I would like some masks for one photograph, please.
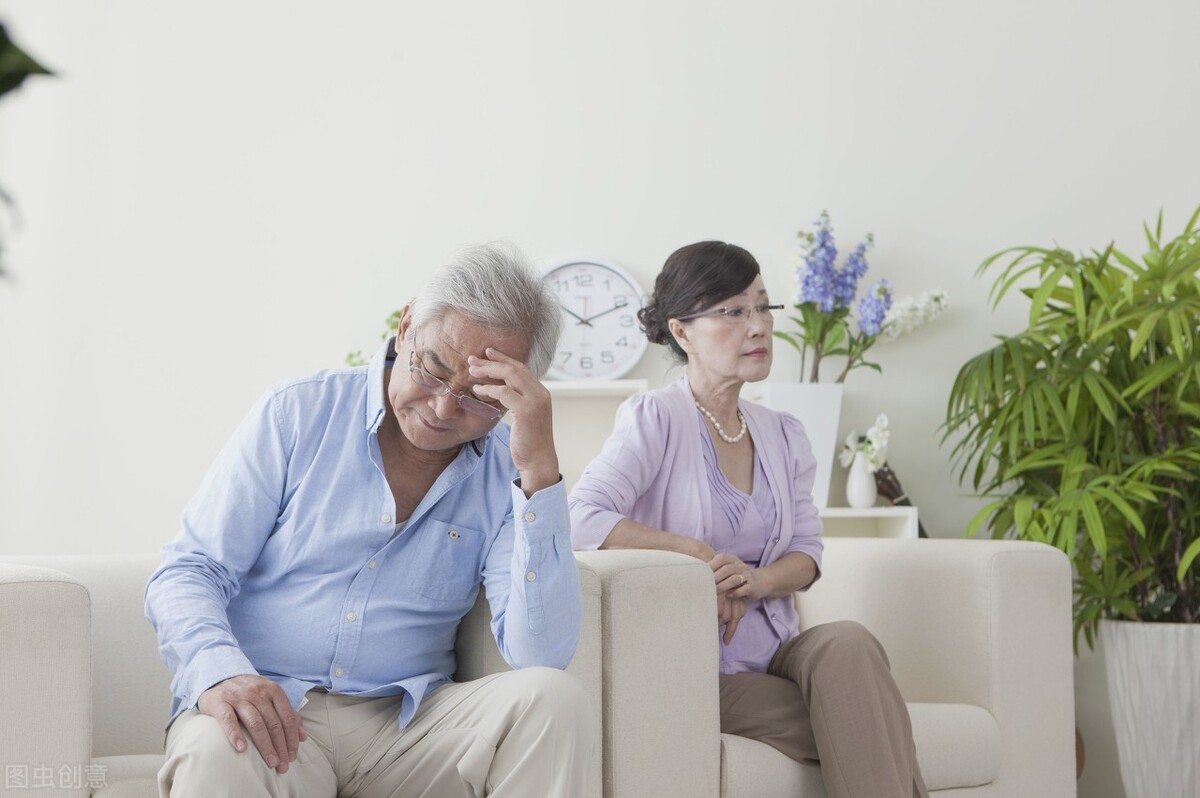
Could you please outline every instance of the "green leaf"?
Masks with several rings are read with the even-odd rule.
[[[1094,499],[1089,494],[1084,494],[1081,501],[1082,514],[1089,538],[1098,555],[1103,558],[1107,552],[1107,540],[1102,519]]]
[[[1003,505],[1004,501],[996,501],[982,507],[971,519],[966,526],[963,536],[965,538],[974,538],[983,522]]]
[[[1140,516],[1128,502],[1114,491],[1105,487],[1093,486],[1093,490],[1115,508],[1137,531],[1143,538],[1146,533],[1145,526]]]
[[[1153,311],[1146,315],[1138,326],[1137,332],[1130,345],[1130,357],[1134,358],[1142,351],[1154,330],[1155,327],[1164,314],[1164,311],[1163,310]]]
[[[792,333],[786,333],[778,331],[774,331],[773,336],[779,339],[785,341],[803,355],[804,347],[797,341]]]
[[[1192,564],[1200,554],[1200,538],[1195,538],[1185,550],[1176,573],[1176,580],[1181,583],[1183,582],[1187,571]]]
[[[54,74],[40,64],[12,41],[3,25],[0,25],[0,96],[20,86],[29,75],[50,75]]]
[[[1065,272],[1065,268],[1060,266],[1051,273],[1049,277],[1045,278],[1033,294],[1030,310],[1030,326],[1036,326],[1042,316],[1046,304],[1057,284]]]
[[[1088,373],[1083,376],[1082,381],[1101,413],[1109,423],[1115,423],[1116,419],[1112,404],[1105,392],[1098,377],[1092,373]]]
[[[1180,364],[1174,358],[1165,358],[1158,361],[1144,372],[1140,378],[1132,382],[1122,394],[1127,397],[1131,396],[1136,400],[1142,399],[1152,391],[1177,375],[1182,371]]]

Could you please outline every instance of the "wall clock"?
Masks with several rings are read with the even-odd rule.
[[[636,314],[643,304],[644,293],[634,278],[618,266],[596,259],[572,259],[551,267],[543,278],[558,300],[564,317],[564,329],[547,376],[553,379],[617,379],[627,373],[640,359],[649,343],[638,325]]]

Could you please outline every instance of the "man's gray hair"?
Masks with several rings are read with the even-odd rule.
[[[526,363],[536,377],[541,378],[550,366],[563,324],[562,316],[558,302],[548,287],[535,273],[525,256],[515,245],[505,242],[492,242],[470,248],[459,253],[430,280],[410,305],[411,322],[407,337],[411,339],[424,324],[443,317],[449,311],[459,312],[471,322],[498,332],[524,334],[530,344]]]

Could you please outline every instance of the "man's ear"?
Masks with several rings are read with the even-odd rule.
[[[407,332],[411,325],[412,318],[410,309],[411,305],[406,303],[400,311],[401,315],[397,330],[397,341],[402,342]]]

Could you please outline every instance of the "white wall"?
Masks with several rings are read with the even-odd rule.
[[[559,2],[331,3],[6,0],[0,13],[18,40],[61,73],[0,103],[0,182],[18,198],[24,225],[10,235],[8,262],[17,278],[0,285],[0,553],[148,550],[173,534],[177,513],[226,436],[262,389],[280,379],[338,363],[347,350],[372,347],[381,323],[453,249],[489,238],[512,238],[541,261],[575,253],[601,254],[626,266],[648,286],[667,253],[704,236],[736,241],[758,255],[776,298],[791,299],[795,232],[828,207],[846,250],[868,229],[877,235],[870,278],[889,277],[902,294],[939,286],[950,292],[954,308],[931,328],[876,350],[884,373],[854,373],[842,426],[864,428],[882,410],[893,419],[892,460],[934,536],[956,536],[978,505],[954,481],[938,431],[953,375],[964,360],[1021,322],[1019,301],[992,314],[985,303],[989,282],[971,276],[981,259],[1005,245],[1056,242],[1075,249],[1116,241],[1140,254],[1140,222],[1163,208],[1174,231],[1200,200],[1197,155],[1200,6],[1190,0],[1155,2],[861,3]],[[664,358],[652,351],[634,373],[657,385],[669,379]],[[1082,794],[1113,795],[1111,762]],[[798,365],[781,347],[775,375],[793,377]]]

